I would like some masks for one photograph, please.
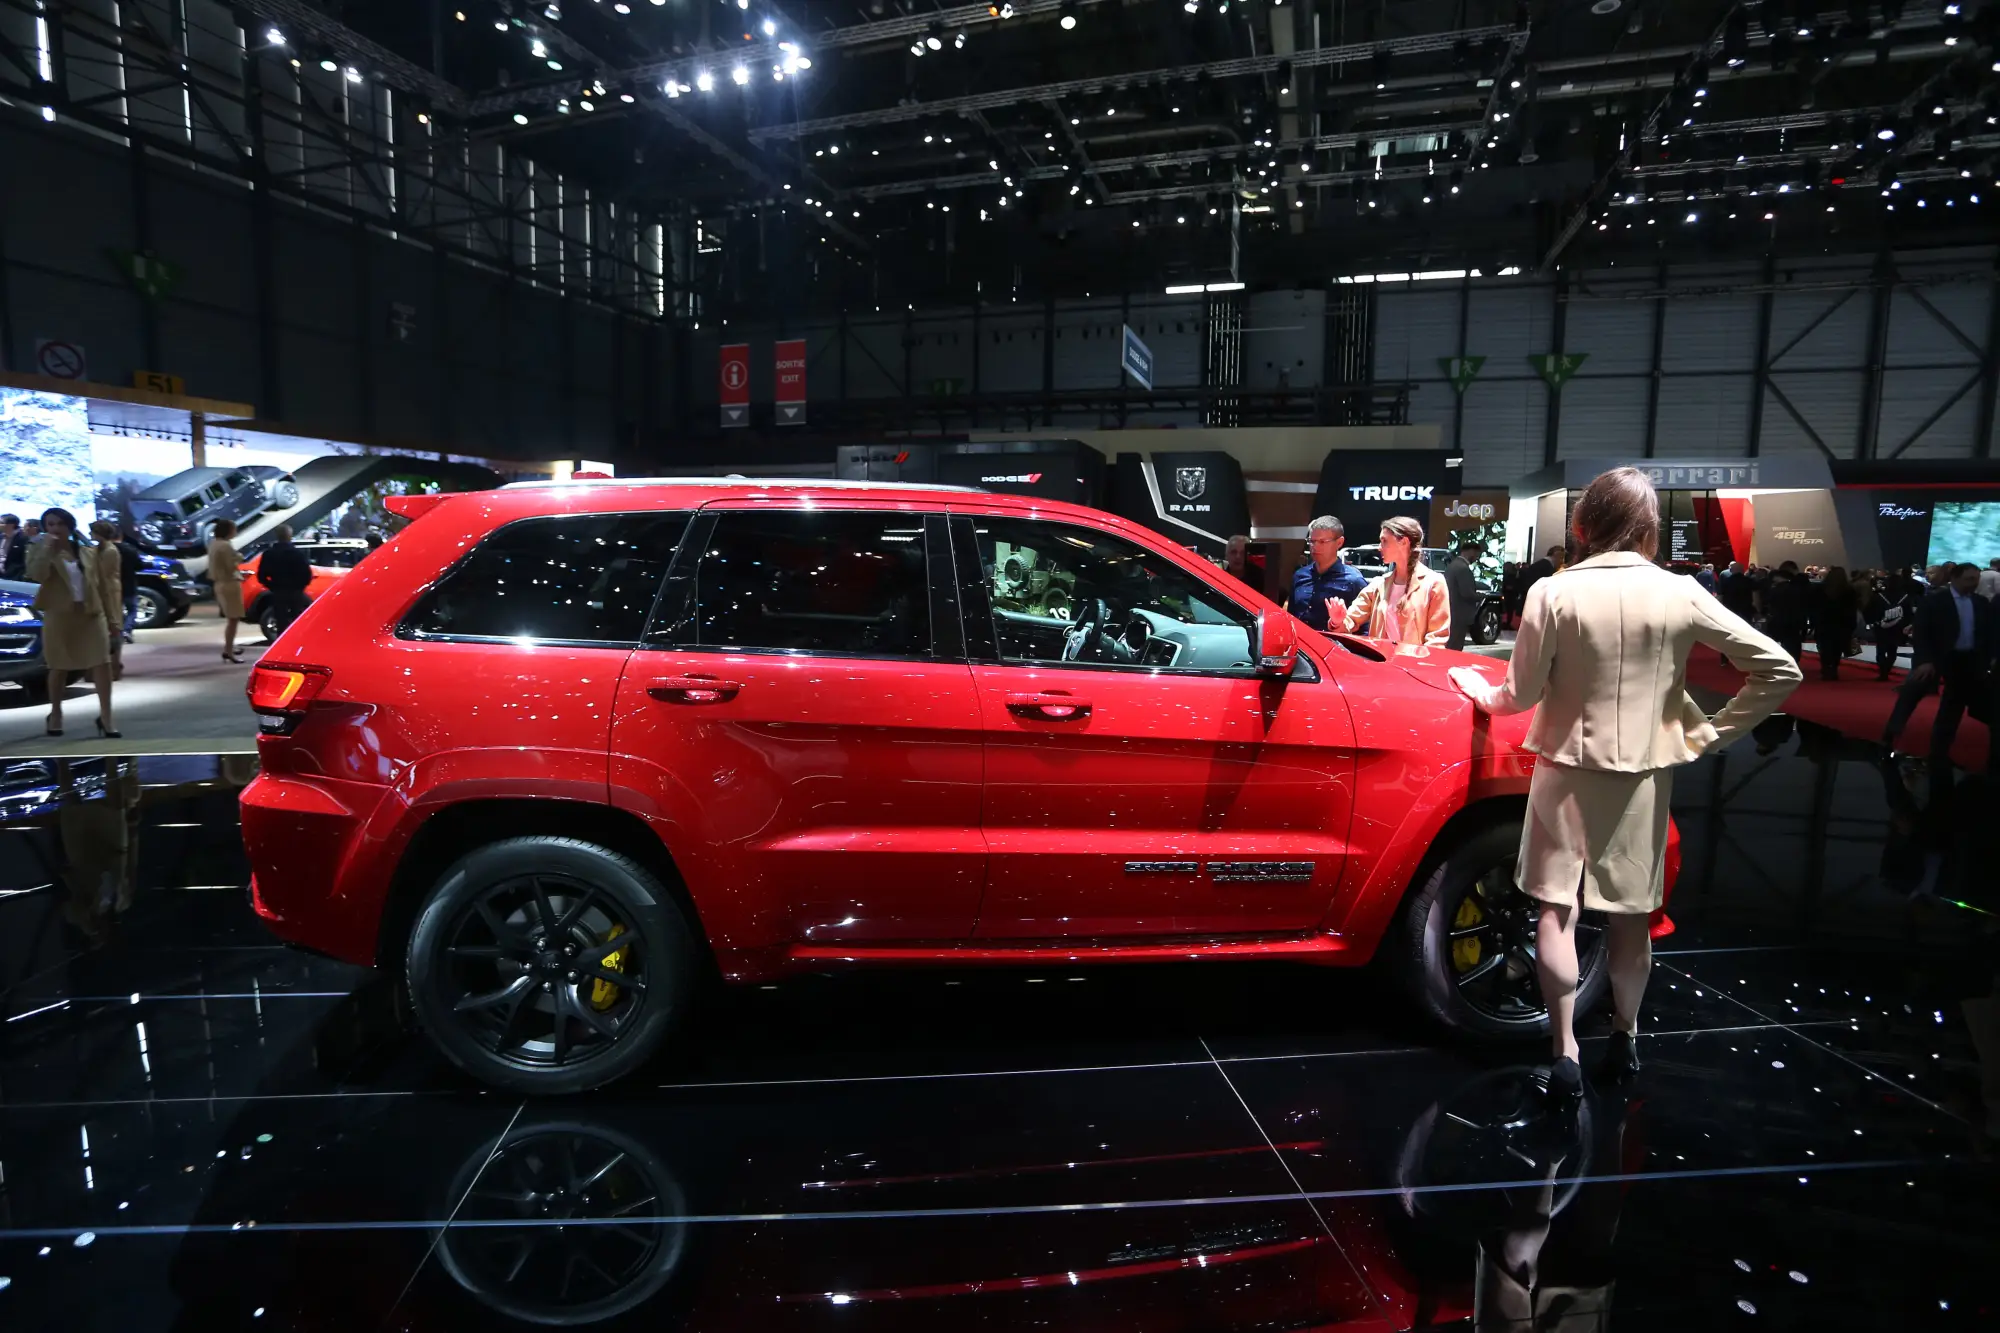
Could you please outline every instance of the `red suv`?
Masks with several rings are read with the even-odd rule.
[[[1386,952],[1421,1006],[1453,1027],[1495,1035],[1536,1033],[1545,1024],[1532,967],[1533,915],[1512,876],[1532,756],[1518,748],[1528,718],[1477,718],[1444,670],[1476,658],[1314,633],[1197,557],[1152,532],[1088,508],[945,487],[618,480],[390,500],[413,525],[312,603],[250,677],[263,769],[241,798],[255,909],[282,937],[347,960],[405,970],[418,1018],[449,1058],[483,1081],[538,1093],[586,1089],[629,1072],[657,1049],[705,973],[739,983],[852,966],[1275,958],[1352,967]],[[1602,940],[1584,942],[1586,1002],[1604,986]]]

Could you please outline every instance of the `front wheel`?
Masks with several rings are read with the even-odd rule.
[[[599,1086],[628,1074],[653,1055],[692,997],[697,953],[693,932],[675,901],[651,874],[627,857],[579,840],[541,836],[503,840],[471,851],[446,871],[419,916],[407,949],[408,980],[416,1014],[426,1032],[452,1062],[482,1082],[529,1094],[566,1094]]]
[[[272,599],[266,597],[254,616],[266,642],[274,642],[282,632],[277,605],[273,604]]]
[[[1501,632],[1501,620],[1500,611],[1497,605],[1488,605],[1481,610],[1476,617],[1473,635],[1474,642],[1483,645],[1491,645],[1499,640]]]
[[[1402,949],[1399,958],[1411,993],[1436,1020],[1459,1031],[1486,1036],[1523,1037],[1546,1033],[1549,1015],[1541,997],[1535,959],[1538,904],[1519,889],[1516,874],[1521,832],[1519,820],[1505,820],[1476,831],[1453,848],[1405,904],[1400,925]],[[1587,1013],[1602,996],[1609,982],[1602,914],[1584,912],[1575,927],[1580,974],[1575,1013]]]
[[[278,509],[290,509],[299,502],[299,491],[295,482],[288,480],[280,480],[273,485],[271,492],[271,507]]]

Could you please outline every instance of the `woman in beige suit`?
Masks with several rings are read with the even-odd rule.
[[[1579,909],[1607,913],[1610,975],[1617,1024],[1601,1072],[1620,1077],[1637,1072],[1636,1028],[1651,961],[1649,915],[1661,906],[1672,769],[1738,737],[1774,711],[1802,678],[1792,658],[1688,578],[1657,567],[1658,499],[1649,481],[1635,468],[1619,468],[1596,477],[1576,504],[1571,527],[1585,557],[1530,589],[1504,684],[1491,683],[1474,667],[1455,668],[1450,676],[1480,708],[1511,714],[1540,704],[1525,744],[1540,757],[1533,774],[1519,861],[1520,886],[1541,904],[1537,935],[1538,978],[1549,1010],[1556,1059],[1548,1075],[1550,1096],[1570,1100],[1582,1093],[1572,1015],[1578,970],[1574,931]],[[1696,643],[1719,652],[1747,676],[1743,686],[1711,722],[1686,692],[1686,664]]]
[[[238,628],[245,615],[243,584],[242,558],[232,542],[238,528],[233,521],[224,519],[214,522],[207,550],[207,569],[219,610],[225,622],[223,661],[242,662],[242,652],[235,646]]]
[[[116,547],[85,544],[77,535],[74,517],[66,510],[52,507],[42,515],[43,534],[26,553],[25,570],[29,581],[40,585],[31,604],[42,618],[42,654],[48,670],[51,708],[45,728],[49,736],[63,734],[62,701],[70,673],[89,672],[99,699],[98,733],[105,738],[119,738],[112,710],[111,628],[120,624],[119,561]]]

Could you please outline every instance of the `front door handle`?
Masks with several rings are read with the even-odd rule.
[[[724,702],[734,698],[743,688],[742,683],[699,674],[681,676],[652,677],[647,684],[647,693],[653,698],[675,703],[694,704],[708,704]]]
[[[1049,691],[1036,693],[1010,693],[1006,695],[1006,708],[1016,716],[1057,721],[1067,721],[1085,718],[1091,713],[1092,705],[1089,700],[1060,691]]]

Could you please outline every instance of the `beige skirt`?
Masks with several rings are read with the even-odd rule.
[[[1577,768],[1540,758],[1535,765],[1521,845],[1519,876],[1523,892],[1544,902],[1574,906],[1581,900],[1584,909],[1610,913],[1650,913],[1662,905],[1672,778],[1671,768],[1634,773]]]

